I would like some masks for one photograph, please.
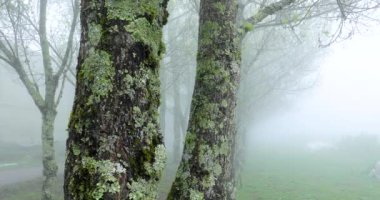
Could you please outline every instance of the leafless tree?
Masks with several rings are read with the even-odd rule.
[[[16,73],[40,112],[42,117],[42,126],[43,176],[43,181],[42,200],[54,199],[51,189],[55,182],[58,167],[55,159],[54,142],[54,123],[57,113],[57,108],[62,98],[65,85],[67,80],[74,85],[72,77],[73,73],[72,67],[74,62],[77,48],[76,43],[77,40],[76,33],[79,11],[79,0],[55,1],[49,2],[46,0],[31,0],[27,1],[21,0],[9,0],[1,2],[0,15],[0,60],[2,61]],[[53,16],[55,15],[61,15],[61,19],[54,19],[54,21],[48,21],[48,16]],[[71,16],[70,20],[65,19],[66,16]]]

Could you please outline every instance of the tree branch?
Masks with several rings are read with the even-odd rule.
[[[0,41],[0,50],[5,56],[6,57],[0,56],[0,59],[4,60],[6,62],[16,71],[20,78],[20,79],[26,88],[28,92],[31,96],[34,102],[38,108],[42,111],[44,106],[44,100],[41,95],[34,86],[33,82],[29,79],[25,70],[22,65],[20,60],[8,49],[6,47],[2,41]]]
[[[40,43],[42,54],[43,65],[44,69],[45,81],[45,100],[46,110],[56,109],[55,102],[55,95],[58,83],[58,80],[55,79],[51,61],[51,59],[49,43],[47,36],[46,20],[47,12],[47,0],[40,0],[39,27],[39,33]]]
[[[63,56],[62,62],[56,74],[54,76],[57,81],[65,70],[66,67],[70,67],[68,66],[67,66],[69,62],[70,54],[73,50],[73,39],[76,28],[78,16],[79,16],[79,1],[77,0],[75,0],[73,8],[73,18],[71,24],[70,32],[68,38],[68,40],[64,57]]]
[[[273,3],[259,10],[256,14],[249,18],[245,20],[244,21],[242,27],[239,27],[244,31],[242,35],[245,36],[247,32],[251,31],[252,29],[246,27],[247,23],[249,26],[253,26],[259,23],[269,16],[272,15],[281,10],[285,7],[295,2],[295,0],[281,0],[281,1]]]
[[[7,57],[10,62],[14,56],[14,55],[13,51],[8,49],[7,46],[3,43],[4,42],[0,40],[0,50],[5,56],[6,57]],[[6,39],[7,43],[9,42]],[[1,30],[0,33],[2,33]]]
[[[30,61],[28,57],[28,53],[27,48],[25,44],[23,39],[19,42],[21,42],[21,46],[23,50],[25,58],[25,63],[27,66],[27,68],[31,78],[31,82],[32,82],[37,91],[37,92],[41,92],[40,91],[37,80],[36,79],[32,70],[32,68],[30,64]]]
[[[61,86],[60,89],[59,94],[55,103],[55,106],[58,106],[63,96],[63,92],[65,87],[65,82],[67,78],[66,76],[67,74],[67,70],[68,69],[64,70],[62,78]]]
[[[6,43],[7,43],[8,47],[8,49],[4,43],[2,47],[1,46],[2,51],[4,49],[8,50],[11,55],[15,55],[14,49],[13,48],[7,37],[4,32],[0,30],[0,34],[3,38]],[[8,55],[7,56],[8,58]]]
[[[0,56],[0,60],[2,60],[10,65],[11,63],[12,62],[5,57],[1,55]]]
[[[342,4],[341,0],[336,0],[340,11],[342,20],[345,20],[347,17],[345,13],[344,8]]]

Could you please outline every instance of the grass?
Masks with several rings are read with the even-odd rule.
[[[8,170],[19,169],[26,169],[32,167],[40,167],[42,163],[41,158],[42,153],[40,145],[28,146],[21,146],[16,144],[12,144],[6,143],[0,141],[0,172],[7,172]],[[0,200],[40,200],[41,198],[42,178],[39,178],[15,184],[11,184],[6,186],[0,187]],[[65,153],[64,148],[65,143],[61,142],[59,143],[55,143],[56,147],[56,155],[57,161],[61,169],[64,158]],[[63,200],[63,191],[62,186],[63,182],[63,178],[59,176],[58,182],[53,191],[56,196],[56,200]]]
[[[0,170],[6,170],[18,168],[23,168],[27,167],[40,166],[42,162],[41,158],[42,154],[41,145],[23,146],[16,144],[5,143],[0,141]],[[65,155],[65,142],[56,142],[55,144],[56,154],[56,158],[58,163],[63,163]]]
[[[238,192],[238,199],[245,200],[375,200],[380,199],[380,182],[368,176],[369,171],[376,161],[380,157],[380,153],[379,149],[371,149],[371,151],[365,151],[362,149],[344,149],[344,148],[325,150],[318,152],[308,152],[301,149],[293,148],[277,148],[274,146],[258,146],[249,157],[247,164],[242,174],[242,186]]]
[[[41,198],[41,194],[42,178],[37,178],[39,179],[35,179],[16,184],[9,185],[4,187],[0,188],[0,199],[3,200],[40,200]],[[61,177],[59,178],[58,179],[58,183],[54,188],[53,193],[56,200],[63,200],[63,187],[62,182],[63,184],[63,178]]]
[[[352,142],[341,145],[337,149],[323,150],[315,152],[309,152],[297,146],[284,146],[265,144],[255,144],[251,152],[248,157],[246,165],[242,173],[241,179],[242,185],[239,189],[237,195],[237,200],[376,200],[380,199],[380,182],[368,176],[370,170],[376,161],[380,159],[380,146],[371,144],[366,144],[368,141],[361,145],[357,145]],[[41,183],[41,178],[0,188],[0,200],[36,200],[40,199]],[[56,188],[57,200],[63,199],[62,188],[62,177],[59,184]]]

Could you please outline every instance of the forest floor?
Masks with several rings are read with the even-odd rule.
[[[246,164],[242,172],[241,185],[238,190],[237,197],[238,200],[376,200],[380,199],[380,182],[368,176],[369,172],[373,166],[380,157],[380,146],[371,144],[362,144],[356,147],[352,145],[348,147],[340,146],[339,148],[329,149],[311,152],[294,146],[286,146],[266,144],[255,144],[250,150]],[[29,177],[33,179],[20,182],[14,182],[7,185],[0,186],[0,200],[40,200],[41,178],[37,178]],[[60,183],[56,188],[57,200],[63,199],[62,184],[62,174],[59,178]],[[30,172],[26,171],[19,174],[28,176],[40,170],[40,168],[32,168]],[[0,169],[0,177],[3,178],[2,172],[8,172]],[[18,170],[11,172],[17,174]],[[5,176],[11,177],[12,173]]]
[[[243,170],[241,179],[242,185],[238,191],[238,199],[243,200],[376,200],[380,199],[380,181],[374,178],[369,176],[370,170],[380,158],[380,145],[372,143],[377,141],[367,141],[373,144],[358,144],[352,143],[347,145],[345,144],[332,149],[327,149],[313,152],[297,147],[269,145],[256,145],[248,156],[246,166]]]
[[[42,176],[41,145],[25,146],[1,142],[0,143],[0,200],[39,200],[41,197]],[[59,164],[59,174],[58,183],[55,189],[55,193],[60,197],[56,200],[63,199],[63,194],[62,190],[64,153],[65,152],[64,147],[65,146],[63,142],[56,143],[56,150],[57,160]]]
[[[18,183],[28,181],[40,177],[42,172],[42,168],[37,166],[33,167],[26,168],[24,167],[19,168],[7,169],[0,170],[0,188],[7,185],[17,184]]]

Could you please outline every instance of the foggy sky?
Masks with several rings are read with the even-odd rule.
[[[19,79],[16,73],[11,70],[8,66],[0,66],[0,141],[3,141],[27,145],[41,144],[41,115],[34,103]],[[67,83],[62,100],[58,108],[58,113],[55,125],[55,139],[59,141],[65,140],[67,135],[66,130],[69,116],[73,99],[74,87]]]
[[[351,39],[334,45],[329,49],[330,53],[325,57],[320,66],[318,83],[311,89],[296,94],[292,99],[291,106],[278,112],[267,119],[258,123],[254,123],[250,133],[254,141],[258,137],[285,139],[288,135],[308,137],[318,140],[335,138],[347,135],[368,134],[375,134],[380,136],[380,60],[378,52],[380,45],[380,29],[376,28],[362,34],[357,34]]]

